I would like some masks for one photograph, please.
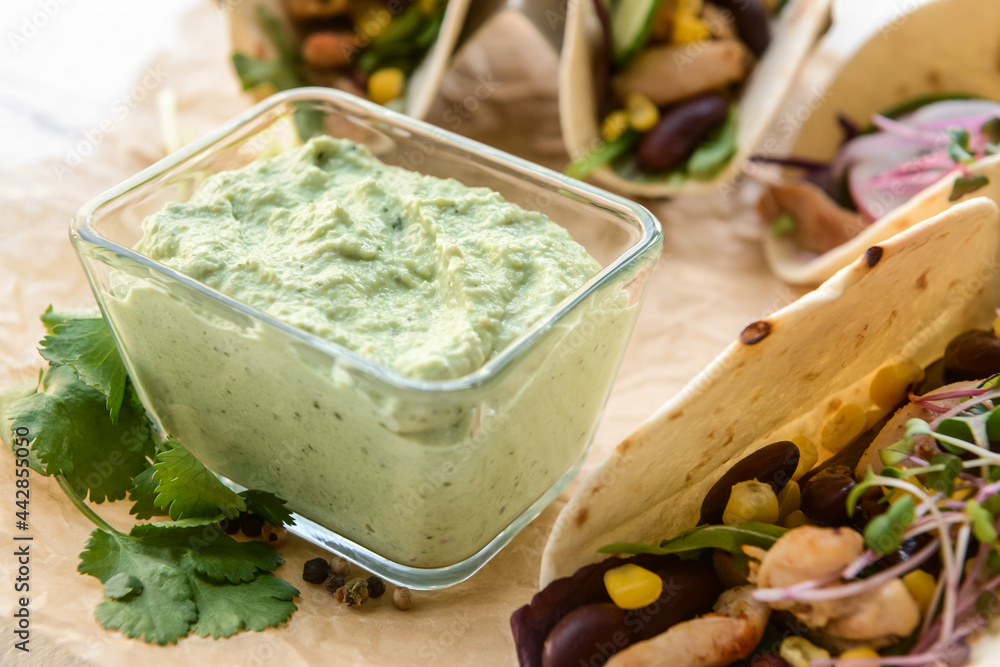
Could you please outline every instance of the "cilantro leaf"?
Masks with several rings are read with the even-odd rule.
[[[197,622],[191,630],[203,637],[228,637],[241,630],[261,631],[288,619],[297,607],[292,601],[299,591],[282,579],[267,573],[250,582],[236,586],[212,583],[197,577],[192,578],[192,587],[199,614]]]
[[[280,555],[259,542],[237,542],[217,529],[206,532],[205,528],[151,528],[147,525],[135,527],[130,535],[94,530],[79,558],[78,572],[96,577],[105,585],[105,600],[97,606],[96,619],[107,628],[119,629],[128,636],[163,645],[173,643],[193,631],[202,636],[225,637],[244,629],[259,630],[285,622],[297,607],[292,601],[299,591],[269,572],[282,563]]]
[[[20,437],[15,433],[15,425],[8,429],[7,413],[14,405],[36,393],[40,379],[40,375],[37,379],[27,380],[12,387],[0,394],[0,436],[13,454],[18,449],[16,445]],[[33,470],[41,472],[44,467],[38,459],[36,453],[29,450],[28,460],[30,466]]]
[[[280,497],[270,492],[253,489],[249,489],[239,494],[246,500],[247,510],[258,515],[273,526],[285,526],[290,525],[294,522],[291,513],[286,506],[286,501]]]
[[[133,485],[128,494],[129,499],[134,503],[129,513],[141,520],[150,519],[156,516],[167,515],[166,511],[155,504],[157,482],[153,478],[154,469],[151,465],[133,479]]]
[[[99,529],[92,532],[85,549],[80,555],[79,572],[94,576],[107,585],[118,574],[136,578],[142,588],[140,593],[121,599],[112,599],[98,604],[95,615],[100,624],[109,629],[119,629],[130,637],[141,637],[146,641],[165,645],[187,635],[192,624],[197,621],[198,615],[189,581],[189,575],[176,565],[170,547],[148,545],[123,535],[115,535]],[[113,585],[111,593],[118,593]]]
[[[168,441],[175,448],[162,451],[157,454],[153,479],[160,483],[156,488],[157,495],[154,501],[157,506],[168,510],[169,516],[175,520],[193,517],[211,517],[221,512],[230,518],[236,517],[241,511],[246,511],[246,504],[243,498],[222,484],[219,479],[176,441]]]
[[[128,596],[133,593],[141,593],[144,587],[141,581],[135,576],[120,572],[109,579],[105,585],[104,590],[104,596],[109,599],[116,600],[120,600]]]
[[[174,547],[183,546],[183,561],[191,569],[206,578],[214,581],[236,583],[251,581],[262,572],[274,570],[283,562],[280,553],[259,541],[239,542],[227,535],[215,525],[175,526],[167,523],[135,525],[130,533],[130,537],[140,539],[147,545]]]
[[[52,364],[69,366],[74,369],[84,382],[107,396],[106,405],[113,423],[117,423],[125,392],[128,375],[106,322],[98,313],[88,317],[77,313],[54,313],[50,305],[41,319],[50,332],[41,342],[40,355]]]
[[[225,515],[220,512],[217,515],[208,517],[196,517],[173,521],[157,521],[146,523],[135,524],[132,528],[129,534],[134,537],[143,537],[159,535],[163,530],[199,527],[207,526],[218,523],[224,519]],[[201,548],[197,542],[193,547]],[[211,537],[211,533],[207,534]]]
[[[103,394],[81,381],[71,367],[52,366],[45,372],[38,391],[13,403],[4,414],[5,432],[8,437],[19,427],[29,428],[31,435],[31,448],[40,466],[36,471],[46,475],[61,473],[76,492],[96,503],[122,499],[133,484],[132,480],[148,466],[155,447],[145,414],[137,414],[129,407],[123,408],[117,424],[112,423]]]
[[[49,332],[55,327],[71,320],[80,319],[90,319],[101,318],[101,312],[95,307],[89,307],[73,309],[64,309],[56,312],[50,304],[45,311],[39,318]]]

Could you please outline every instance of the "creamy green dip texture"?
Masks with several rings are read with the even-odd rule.
[[[539,213],[526,211],[486,188],[468,188],[457,181],[440,179],[379,162],[364,146],[323,135],[285,154],[207,178],[188,202],[172,204],[146,220],[138,251],[272,316],[341,345],[405,375],[430,381],[454,378],[471,373],[543,317],[601,268],[564,229]]]
[[[280,493],[297,513],[391,561],[418,568],[447,567],[477,554],[575,467],[588,445],[634,322],[636,306],[620,283],[607,283],[589,295],[489,380],[457,391],[417,391],[381,380],[281,329],[233,310],[165,275],[138,269],[113,275],[105,307],[126,350],[139,393],[159,423],[211,469],[243,485]],[[384,165],[363,148],[324,136],[274,158],[207,178],[187,203],[170,205],[146,220],[139,251],[281,320],[335,342],[410,377],[431,380],[459,377],[478,368],[597,272],[598,264],[555,223],[503,200],[497,193]]]

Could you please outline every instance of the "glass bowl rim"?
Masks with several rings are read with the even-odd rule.
[[[380,381],[402,390],[438,394],[466,391],[486,385],[531,348],[540,337],[593,293],[606,285],[635,260],[662,243],[662,228],[658,219],[640,204],[519,157],[337,90],[318,87],[302,87],[274,94],[191,143],[161,159],[87,202],[73,215],[70,238],[81,255],[80,242],[100,247],[162,275],[254,321],[259,321],[332,358],[345,360],[354,368]],[[576,196],[586,203],[610,209],[626,209],[642,227],[642,237],[548,313],[475,371],[455,378],[431,380],[413,378],[367,358],[347,348],[260,311],[102,235],[93,226],[93,218],[100,208],[150,181],[163,175],[195,156],[210,149],[255,119],[280,106],[317,99],[335,105],[340,111],[367,114],[433,143],[451,142],[463,151],[527,174],[561,196]]]

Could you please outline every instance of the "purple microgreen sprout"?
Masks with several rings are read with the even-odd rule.
[[[922,130],[911,126],[899,121],[879,114],[874,114],[872,120],[873,126],[880,130],[917,143],[932,146],[940,142],[941,137],[938,133]]]
[[[911,496],[904,495],[890,505],[888,511],[871,519],[864,529],[865,544],[870,550],[883,555],[893,554],[902,544],[906,530],[913,522],[916,517]]]
[[[990,182],[983,174],[974,174],[968,167],[983,157],[1000,151],[996,143],[1000,119],[984,119],[980,117],[968,117],[916,124],[877,115],[873,117],[873,126],[880,130],[884,139],[861,138],[857,145],[846,145],[836,161],[836,171],[841,172],[852,165],[871,159],[881,159],[887,149],[901,151],[899,164],[875,174],[858,185],[857,196],[864,200],[873,193],[891,191],[908,198],[939,180],[951,175],[956,175],[949,198],[951,202],[976,191]],[[865,201],[856,201],[859,210],[874,219]]]

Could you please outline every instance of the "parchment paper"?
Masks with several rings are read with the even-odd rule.
[[[96,579],[76,574],[77,557],[93,527],[67,500],[54,482],[33,474],[31,490],[31,654],[13,650],[10,630],[16,565],[12,545],[14,498],[12,456],[1,453],[0,470],[0,665],[283,665],[515,665],[509,615],[536,592],[541,548],[567,492],[470,581],[445,591],[415,593],[414,609],[400,613],[386,597],[357,611],[336,604],[322,588],[301,581],[302,562],[325,552],[293,537],[282,550],[287,563],[277,572],[300,589],[299,611],[281,628],[214,641],[191,636],[175,646],[158,647],[102,629],[92,617],[103,587]],[[743,194],[666,204],[646,202],[665,226],[665,250],[586,465],[591,467],[730,342],[744,326],[799,296],[767,273],[758,245],[756,223]],[[61,308],[92,304],[92,295],[67,237],[71,214],[90,198],[164,156],[153,95],[147,96],[81,167],[51,162],[0,174],[0,361],[0,388],[36,374],[41,361],[34,350],[44,331],[36,318],[50,302]],[[492,20],[465,45],[430,118],[435,123],[559,169],[564,165],[556,105],[556,53],[519,13],[508,10]],[[177,95],[181,127],[198,137],[249,105],[229,72],[225,29],[220,12],[208,2],[185,21],[186,45],[155,64]],[[114,526],[129,526],[128,502],[97,508]]]

